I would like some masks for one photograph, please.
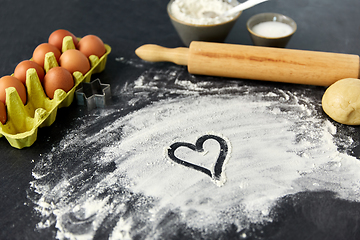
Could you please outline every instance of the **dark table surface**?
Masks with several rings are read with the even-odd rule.
[[[149,64],[141,62],[134,53],[135,48],[147,43],[153,43],[168,47],[177,47],[183,45],[169,20],[166,10],[167,0],[116,0],[98,1],[94,0],[82,1],[77,0],[49,1],[20,1],[0,0],[0,76],[10,75],[19,61],[30,58],[35,47],[46,40],[51,32],[60,28],[67,29],[79,37],[89,34],[97,35],[112,48],[105,71],[92,77],[99,77],[103,83],[110,84],[114,96],[112,100],[113,104],[126,100],[115,93],[127,83],[134,81],[145,71],[151,69],[165,70],[174,66],[169,63]],[[44,217],[36,210],[37,202],[33,188],[30,183],[34,181],[34,168],[47,165],[43,156],[48,156],[67,135],[68,130],[79,124],[79,120],[88,113],[85,108],[73,103],[70,107],[60,109],[56,120],[53,125],[39,130],[37,140],[31,147],[19,150],[10,146],[4,137],[0,139],[1,168],[0,199],[0,239],[48,239],[61,238],[55,221],[49,220],[47,227],[39,227],[39,222],[46,224]],[[226,40],[229,43],[252,45],[251,40],[247,32],[245,23],[252,15],[262,12],[277,12],[292,17],[298,24],[298,29],[286,48],[345,53],[360,54],[360,1],[356,0],[337,1],[333,0],[271,0],[243,13]],[[360,239],[360,206],[358,202],[338,199],[330,192],[317,192],[306,196],[298,209],[290,208],[289,198],[278,210],[283,212],[283,218],[272,224],[252,223],[245,229],[227,229],[211,236],[215,239]],[[170,235],[159,235],[164,239],[196,239],[211,238],[202,231],[191,231],[186,226],[175,229]],[[108,239],[118,219],[115,218],[100,226],[91,236],[95,239]],[[347,154],[357,157],[359,152],[358,143],[359,139],[357,127],[342,126],[334,124],[341,129],[351,132],[354,143],[351,149],[344,150]],[[320,200],[325,198],[326,207],[322,206],[327,215],[322,215],[314,210],[313,214],[306,215],[306,204],[310,204],[315,210]],[[244,82],[251,85],[283,88],[277,83]],[[64,177],[68,172],[59,173],[56,164],[52,163],[54,168],[53,181],[56,182],[60,177]],[[95,151],[85,151],[75,158],[79,160],[85,160],[93,155]],[[314,87],[314,96],[320,101],[324,88]],[[286,90],[302,90],[304,86],[283,85]],[[74,153],[62,153],[62,159],[74,159]],[[138,239],[146,239],[146,233],[131,236]],[[97,132],[103,126],[96,126],[92,131]],[[323,216],[327,216],[332,223],[328,222]],[[117,116],[126,115],[126,110]],[[68,239],[76,235],[67,235]],[[136,225],[131,228],[136,232]],[[128,109],[129,113],[135,109]]]

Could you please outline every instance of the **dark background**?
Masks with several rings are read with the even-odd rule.
[[[59,28],[67,29],[79,37],[94,33],[113,48],[108,58],[106,70],[93,77],[100,77],[101,81],[110,84],[113,89],[140,75],[142,70],[123,71],[124,67],[116,58],[137,59],[134,50],[143,44],[153,43],[168,47],[177,47],[183,45],[170,22],[166,10],[167,0],[110,0],[102,1],[90,0],[34,1],[0,0],[0,76],[9,75],[20,61],[31,58],[33,51],[38,44],[46,42],[50,33]],[[288,45],[287,48],[356,54],[360,55],[360,0],[272,0],[244,12],[240,17],[225,42],[252,45],[245,24],[252,15],[263,12],[275,12],[284,14],[294,19],[298,25],[298,29]],[[33,179],[31,171],[40,155],[50,149],[53,143],[59,141],[66,133],[63,129],[72,124],[73,119],[83,114],[75,103],[69,107],[59,110],[55,123],[48,128],[39,130],[37,141],[31,147],[20,150],[11,147],[4,137],[0,139],[0,194],[0,239],[46,239],[54,237],[54,232],[36,232],[35,225],[38,221],[32,205],[27,198],[28,183]],[[301,202],[294,203],[294,196],[288,196],[280,201],[278,208],[278,219],[271,224],[264,226],[253,226],[246,231],[249,239],[360,239],[360,204],[336,199],[333,193],[322,192],[310,194],[304,193]],[[225,239],[241,239],[240,235],[230,229]],[[321,211],[326,211],[333,219],[320,219]],[[358,149],[351,149],[351,154],[357,156]],[[159,68],[164,68],[169,65],[159,64]],[[278,229],[283,229],[280,234]]]

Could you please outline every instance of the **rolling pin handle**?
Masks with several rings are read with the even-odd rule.
[[[137,56],[146,61],[155,62],[161,62],[165,61],[168,62],[172,62],[178,65],[188,65],[188,61],[189,49],[184,47],[180,47],[172,49],[152,44],[146,44],[136,49],[135,52]]]

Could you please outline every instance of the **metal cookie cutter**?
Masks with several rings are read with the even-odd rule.
[[[78,90],[76,90],[76,97],[78,105],[86,105],[88,110],[91,110],[95,108],[104,108],[107,103],[111,97],[110,84],[102,84],[98,78],[93,81],[89,83],[83,82]]]

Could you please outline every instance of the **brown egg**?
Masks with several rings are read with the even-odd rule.
[[[5,105],[1,100],[0,102],[0,122],[3,124],[5,124],[7,120],[7,114]]]
[[[66,30],[62,29],[59,29],[51,33],[50,37],[49,35],[48,43],[53,45],[59,49],[61,51],[62,51],[62,47],[63,39],[65,36],[71,36],[73,40],[75,46],[77,49],[78,43],[78,41],[74,34]]]
[[[86,57],[89,57],[91,55],[95,55],[99,57],[99,58],[105,54],[106,50],[106,49],[102,40],[98,37],[94,35],[88,35],[84,37],[79,41],[78,48]]]
[[[2,76],[4,77],[0,78],[0,101],[6,104],[6,93],[5,89],[9,87],[14,87],[17,91],[24,105],[26,102],[27,98],[26,89],[24,85],[21,81],[16,78],[12,76]]]
[[[90,63],[88,58],[81,52],[78,50],[72,49],[64,52],[61,56],[59,62],[60,66],[68,70],[71,74],[77,71],[81,72],[84,76],[90,69]]]
[[[55,90],[59,89],[63,89],[66,93],[67,92],[73,88],[74,84],[73,76],[72,75],[69,71],[62,67],[54,67],[49,70],[46,74],[44,78],[43,84],[45,92],[50,99],[53,99]]]
[[[33,61],[34,61],[42,67],[44,67],[44,64],[45,54],[49,52],[53,52],[57,61],[59,61],[59,60],[61,53],[59,49],[53,45],[52,45],[48,43],[42,43],[36,47],[33,53]]]
[[[40,65],[33,61],[29,60],[24,60],[17,65],[14,71],[14,77],[18,79],[24,84],[26,83],[26,71],[31,68],[33,68],[35,69],[40,80],[42,83],[45,74],[44,70]]]

